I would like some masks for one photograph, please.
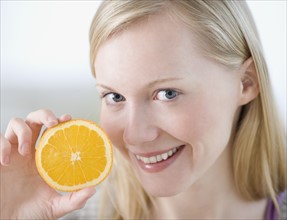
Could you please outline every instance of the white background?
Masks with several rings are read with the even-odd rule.
[[[98,121],[99,105],[98,96],[95,87],[95,82],[89,68],[89,47],[88,36],[90,24],[100,1],[1,1],[1,133],[5,130],[7,123],[11,117],[25,117],[29,112],[41,108],[48,108],[53,110],[58,116],[64,113],[69,113],[76,118],[84,118]],[[281,117],[286,123],[286,0],[255,1],[248,1],[258,27],[269,67],[275,95]]]

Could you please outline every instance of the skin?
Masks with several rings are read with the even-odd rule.
[[[262,218],[267,201],[247,201],[235,190],[231,165],[231,147],[233,132],[241,106],[253,100],[258,94],[258,87],[252,59],[246,60],[238,70],[231,70],[202,55],[193,34],[180,23],[176,23],[163,13],[133,25],[109,39],[101,46],[96,61],[97,85],[102,98],[102,109],[101,118],[102,126],[110,137],[113,143],[129,162],[139,180],[148,193],[155,196],[155,206],[151,211],[151,218],[166,219],[216,218],[221,219],[258,219]],[[1,219],[49,219],[58,218],[74,210],[82,208],[87,200],[96,192],[92,187],[73,193],[61,195],[46,185],[35,170],[34,147],[42,127],[51,127],[61,122],[70,120],[72,116],[64,115],[58,118],[49,110],[42,109],[29,114],[26,119],[15,118],[11,120],[4,135],[1,135],[1,202]],[[179,146],[184,146],[178,156],[169,166],[157,172],[150,172],[142,168],[134,154],[151,155],[166,151]]]
[[[234,186],[231,158],[231,146],[233,131],[237,121],[241,106],[249,102],[257,96],[258,90],[252,59],[247,60],[239,69],[232,70],[202,55],[194,34],[183,25],[170,19],[166,14],[159,14],[131,26],[126,30],[107,40],[100,48],[96,59],[95,66],[97,77],[97,86],[102,98],[101,124],[115,145],[130,163],[137,177],[147,192],[156,197],[157,211],[152,213],[152,217],[159,218],[230,218],[235,217],[262,219],[266,201],[250,203],[241,198]],[[135,155],[151,156],[179,146],[184,146],[183,150],[173,163],[159,172],[150,172],[140,167]],[[246,217],[242,212],[244,209],[250,211]],[[232,208],[226,210],[227,205]]]

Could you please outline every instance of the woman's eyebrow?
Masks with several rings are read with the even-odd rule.
[[[157,79],[153,81],[147,83],[146,87],[153,87],[154,85],[166,82],[180,80],[184,78],[181,77],[168,77],[170,78],[165,78]],[[106,85],[100,83],[96,83],[97,88],[98,87],[101,87],[108,90],[115,90],[110,87]]]
[[[147,87],[151,87],[157,84],[158,84],[166,82],[180,80],[184,78],[180,77],[168,77],[170,78],[165,78],[157,79],[148,83],[147,86]]]
[[[108,90],[114,90],[110,87],[99,83],[96,83],[96,87],[101,87]]]

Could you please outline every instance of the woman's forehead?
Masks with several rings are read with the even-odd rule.
[[[157,67],[159,62],[168,64],[180,63],[182,59],[190,59],[194,56],[198,57],[200,55],[197,46],[197,42],[192,32],[184,25],[175,21],[165,14],[155,14],[157,15],[152,15],[141,21],[131,25],[124,30],[114,35],[107,40],[100,46],[95,62],[95,66],[97,73],[100,67],[104,67],[111,68],[117,65],[124,69],[127,63],[130,69],[132,64],[142,64],[141,68],[147,68],[146,65],[149,64],[149,68]]]

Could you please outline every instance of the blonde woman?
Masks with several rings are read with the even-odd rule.
[[[281,219],[286,215],[286,135],[278,120],[272,97],[268,72],[254,23],[245,1],[170,1],[166,0],[146,1],[104,1],[95,16],[90,29],[91,69],[97,80],[97,85],[102,101],[101,124],[111,139],[117,151],[113,173],[102,188],[102,209],[98,213],[102,219]],[[83,207],[85,203],[96,191],[91,187],[72,194],[61,196],[44,184],[34,170],[34,162],[31,156],[32,148],[39,134],[41,126],[53,126],[59,122],[69,120],[70,115],[64,115],[57,119],[51,111],[40,110],[29,114],[26,120],[20,119],[11,120],[6,133],[1,139],[1,174],[4,178],[1,184],[5,204],[0,206],[3,218],[38,219],[59,218],[72,211]],[[18,185],[12,193],[4,189],[10,184]]]

